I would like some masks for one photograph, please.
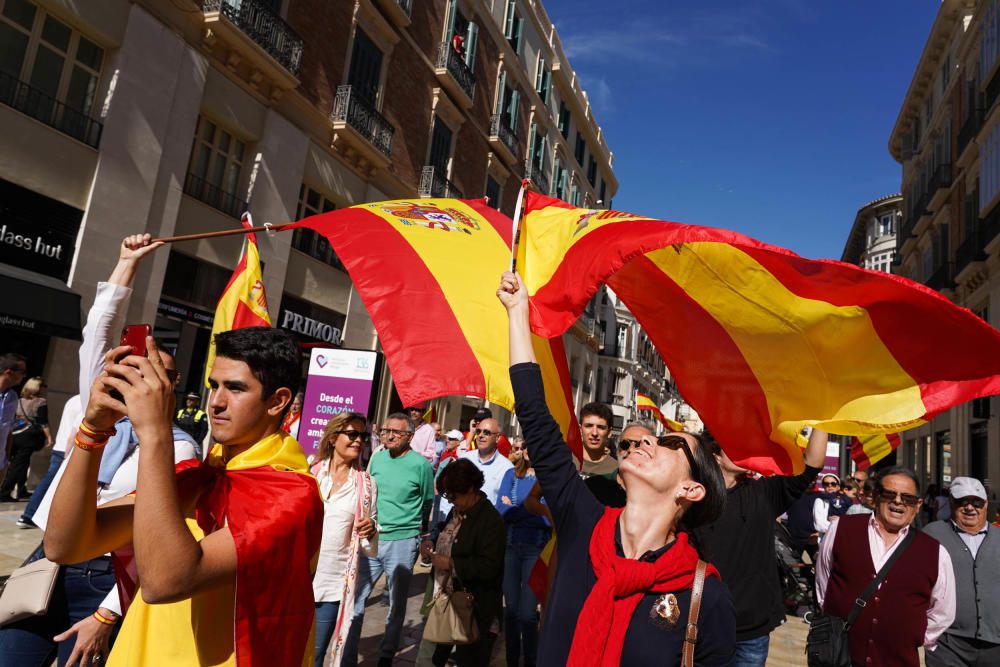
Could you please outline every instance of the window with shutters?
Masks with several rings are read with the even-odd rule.
[[[518,129],[519,91],[509,85],[505,72],[501,74],[502,88],[502,96],[500,102],[500,112],[502,121],[506,127],[516,134]]]
[[[590,156],[588,159],[587,174],[588,180],[592,187],[596,186],[596,162],[593,156]]]
[[[292,247],[335,268],[346,271],[344,266],[325,237],[310,229],[304,228],[298,228],[293,231]],[[300,188],[297,212],[297,220],[322,213],[330,212],[336,209],[335,203],[316,190],[303,183]]]
[[[505,25],[505,36],[516,53],[520,55],[523,42],[523,37],[524,19],[518,13],[516,7],[516,0],[507,0],[506,18]]]
[[[439,117],[435,117],[430,150],[429,165],[433,166],[438,173],[443,176],[447,176],[451,155],[453,134],[451,128]]]
[[[243,168],[247,155],[246,143],[237,138],[227,130],[205,117],[200,117],[188,175],[185,185],[186,193],[234,217],[239,217],[245,209],[246,202],[236,195],[240,188]]]
[[[559,130],[563,137],[568,140],[570,128],[570,113],[564,102],[561,101],[559,107],[559,117],[558,115]]]
[[[543,57],[539,56],[538,64],[536,74],[536,90],[544,103],[547,105],[549,101],[549,93],[551,86],[551,70]]]
[[[359,25],[356,29],[348,78],[348,82],[352,87],[352,92],[374,108],[377,102],[383,61],[383,54]]]
[[[574,154],[579,165],[583,168],[586,149],[585,141],[580,132],[578,131],[576,135],[575,142]]]

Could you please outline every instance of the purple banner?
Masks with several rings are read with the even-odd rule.
[[[331,348],[314,348],[311,353],[298,437],[306,456],[316,453],[324,429],[329,419],[343,412],[358,412],[367,416],[377,367],[377,352]]]

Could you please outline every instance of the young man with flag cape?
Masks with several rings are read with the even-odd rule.
[[[215,445],[205,462],[189,461],[174,466],[171,422],[174,406],[172,388],[152,337],[147,338],[148,357],[133,354],[128,346],[116,348],[107,354],[105,373],[96,380],[75,441],[77,448],[55,497],[45,539],[46,555],[55,562],[76,563],[113,550],[118,555],[120,592],[132,602],[108,664],[235,665],[306,665],[312,663],[314,611],[310,569],[320,543],[323,511],[318,489],[299,444],[279,427],[299,384],[299,349],[289,333],[268,327],[249,327],[216,335],[217,356],[209,378],[212,391],[208,406]],[[127,414],[142,445],[136,493],[95,508],[92,495],[104,447],[116,421]]]

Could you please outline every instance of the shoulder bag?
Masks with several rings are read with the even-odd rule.
[[[27,618],[46,614],[57,579],[60,565],[45,559],[40,545],[23,565],[12,572],[0,594],[0,627]]]
[[[475,598],[468,591],[456,590],[449,594],[447,590],[448,581],[454,577],[449,576],[438,594],[432,598],[428,608],[428,613],[422,638],[435,643],[460,645],[475,643],[479,638],[479,629],[474,614]]]
[[[918,530],[912,526],[907,535],[855,602],[846,620],[836,616],[820,614],[815,615],[810,622],[810,628],[807,636],[806,649],[808,667],[850,667],[851,663],[848,635],[850,629],[874,593],[885,578],[894,564],[907,548]]]
[[[705,561],[699,559],[696,568],[695,577],[692,588],[691,601],[682,652],[682,667],[694,667],[695,652],[698,631],[697,626],[706,574],[707,565]]]

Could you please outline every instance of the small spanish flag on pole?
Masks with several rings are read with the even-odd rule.
[[[635,402],[636,410],[642,410],[651,412],[656,419],[669,431],[676,432],[684,431],[684,425],[681,423],[666,417],[659,408],[653,399],[643,394],[637,392]]]
[[[215,358],[215,335],[226,331],[254,326],[271,326],[264,287],[262,280],[262,271],[255,233],[248,233],[246,237],[239,262],[218,303],[214,319],[211,339],[205,367],[205,385],[208,386],[208,380]],[[245,227],[252,229],[253,225],[250,213],[244,213],[240,223]]]

